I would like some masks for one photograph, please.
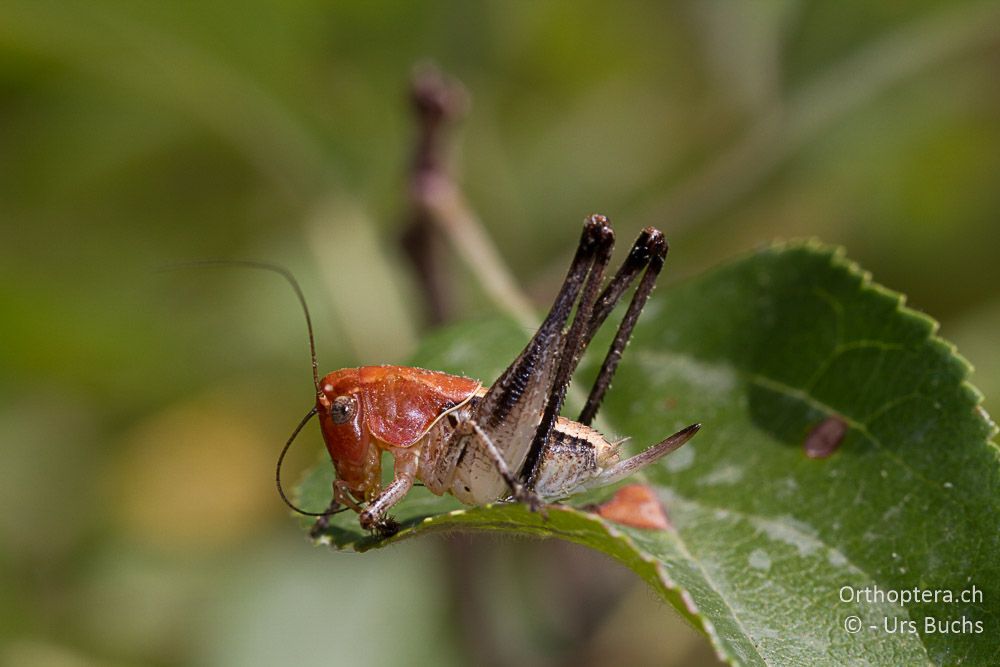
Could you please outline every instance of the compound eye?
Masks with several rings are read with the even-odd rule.
[[[356,404],[355,399],[351,396],[344,395],[336,397],[332,402],[330,409],[330,416],[334,423],[339,424],[343,424],[349,421],[354,414]]]

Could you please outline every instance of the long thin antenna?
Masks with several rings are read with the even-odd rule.
[[[211,268],[240,267],[266,270],[279,274],[290,284],[300,303],[305,317],[309,340],[311,361],[314,386],[318,394],[320,392],[318,366],[314,336],[311,318],[304,294],[299,284],[290,271],[282,266],[261,261],[251,260],[195,260],[168,265],[159,269],[162,271],[186,268]],[[317,410],[314,406],[298,424],[280,452],[276,465],[275,480],[279,495],[285,504],[297,513],[307,516],[323,517],[338,513],[347,509],[346,507],[338,510],[329,509],[320,513],[305,511],[294,504],[285,493],[281,483],[281,468],[286,454],[295,438],[313,416],[317,415]]]
[[[281,451],[277,460],[275,480],[278,492],[282,500],[292,509],[302,515],[309,516],[323,517],[335,513],[328,510],[326,512],[316,513],[303,510],[298,507],[288,498],[283,489],[281,482],[281,467],[285,456],[292,443],[300,432],[312,417],[316,415],[317,410],[314,406],[305,416],[294,430]]]
[[[294,291],[301,305],[305,317],[308,333],[314,386],[318,394],[320,388],[318,366],[314,336],[311,318],[304,294],[299,284],[290,271],[284,267],[266,262],[254,260],[196,260],[168,265],[159,270],[173,270],[183,268],[208,268],[239,267],[252,268],[270,271],[281,275],[290,285]]]

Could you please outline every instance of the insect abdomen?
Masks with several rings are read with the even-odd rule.
[[[433,493],[440,494],[449,491],[464,503],[473,505],[493,502],[504,496],[493,491],[498,484],[504,483],[496,466],[484,453],[472,437],[453,439],[453,433],[460,423],[473,417],[480,397],[475,397],[467,404],[445,416],[429,431],[421,460],[421,476],[424,483]],[[601,433],[585,425],[559,417],[540,456],[539,470],[534,489],[542,498],[555,499],[565,497],[618,461],[618,447],[609,443]],[[514,469],[515,476],[521,471]]]
[[[613,445],[599,432],[582,424],[559,417],[541,454],[534,490],[541,498],[556,499],[569,495],[609,466],[618,462],[617,446]]]

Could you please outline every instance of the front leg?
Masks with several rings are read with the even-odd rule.
[[[394,464],[394,480],[382,490],[379,494],[359,515],[359,522],[362,528],[369,530],[376,530],[384,537],[388,537],[398,531],[399,525],[394,519],[385,516],[387,511],[405,497],[413,485],[419,462],[419,447],[415,445],[408,448],[393,448]]]
[[[329,526],[329,521],[331,516],[350,509],[360,514],[364,509],[354,500],[350,493],[349,487],[341,480],[335,479],[333,483],[333,493],[332,498],[328,507],[319,517],[314,523],[310,531],[310,537],[317,539],[325,532]]]

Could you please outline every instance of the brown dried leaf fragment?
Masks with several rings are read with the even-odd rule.
[[[660,530],[666,530],[671,527],[665,511],[651,487],[641,484],[633,484],[625,486],[618,490],[612,498],[596,508],[597,514],[606,519],[625,525],[641,529]]]
[[[803,444],[804,453],[810,458],[817,459],[824,459],[833,454],[839,446],[848,429],[848,424],[838,416],[831,416],[816,425],[808,434]]]

